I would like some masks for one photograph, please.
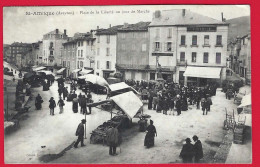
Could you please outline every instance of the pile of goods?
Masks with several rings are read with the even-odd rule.
[[[106,136],[107,130],[113,126],[115,126],[117,127],[119,131],[121,131],[130,127],[131,123],[129,119],[126,115],[116,115],[118,116],[114,116],[112,119],[105,122],[101,125],[96,128],[96,129],[91,132],[90,143],[94,144],[98,144],[103,143],[103,146],[106,142]]]

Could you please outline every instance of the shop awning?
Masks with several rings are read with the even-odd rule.
[[[61,69],[57,71],[57,74],[61,74],[66,68],[61,68]]]
[[[125,113],[126,114],[131,118],[133,118],[142,107],[143,105],[142,101],[132,92],[128,92],[111,97],[111,98]]]
[[[72,73],[76,73],[82,70],[80,69],[76,69],[72,71]]]
[[[34,71],[39,71],[45,69],[47,67],[42,67],[44,66],[40,67],[37,67],[32,70]]]
[[[128,85],[124,82],[119,82],[121,83],[117,83],[109,85],[109,87],[111,91],[111,92],[120,90],[129,88],[135,92],[137,94],[139,94],[139,92],[132,87]]]
[[[183,75],[187,77],[191,77],[206,78],[218,78],[219,80],[220,76],[221,68],[211,67],[194,67],[188,66],[186,69],[185,73]]]
[[[94,70],[90,70],[82,69],[83,70],[79,72],[80,74],[85,75],[90,73]]]

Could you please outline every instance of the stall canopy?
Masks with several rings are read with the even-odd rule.
[[[45,69],[47,67],[42,67],[44,66],[40,67],[37,67],[32,70],[34,71],[39,71]]]
[[[78,79],[86,79],[86,76],[79,76]]]
[[[94,84],[96,84],[102,86],[108,86],[109,85],[106,80],[102,77],[92,74],[88,74],[84,77],[86,77],[85,80],[86,81],[90,82]]]
[[[142,101],[132,92],[130,92],[132,91],[128,92],[111,97],[112,100],[127,114],[129,118],[133,118],[137,113],[139,111],[140,111],[143,105]]]
[[[90,70],[82,69],[79,73],[83,75],[85,75],[90,73],[94,70]]]
[[[241,104],[237,107],[240,108],[245,107],[251,105],[251,93],[249,94],[244,96],[242,99]]]
[[[76,73],[82,70],[80,69],[76,69],[71,72]]]
[[[184,74],[184,76],[189,77],[207,78],[218,78],[219,80],[220,76],[221,68],[211,67],[194,67],[188,66]]]
[[[45,73],[47,75],[53,75],[54,77],[54,75],[51,71],[39,70],[41,71],[37,71],[40,72]]]
[[[62,68],[56,72],[58,73],[56,74],[61,74],[65,69],[66,68]]]
[[[139,94],[139,92],[137,91],[132,87],[128,85],[124,82],[119,82],[121,83],[117,83],[109,85],[109,87],[112,92],[115,91],[129,88],[133,90],[136,94]]]

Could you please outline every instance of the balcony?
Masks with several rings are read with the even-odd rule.
[[[177,66],[187,66],[187,60],[181,60],[177,59]]]
[[[50,60],[54,60],[55,59],[54,56],[49,56],[48,59]]]

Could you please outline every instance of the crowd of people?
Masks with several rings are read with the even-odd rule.
[[[217,83],[213,83],[209,84],[204,87],[186,86],[178,84],[171,82],[165,83],[167,82],[152,82],[142,81],[126,80],[125,82],[141,93],[142,100],[148,101],[148,110],[156,110],[157,112],[161,112],[166,115],[174,115],[175,108],[177,111],[177,115],[181,115],[181,111],[188,111],[188,105],[196,105],[197,109],[200,109],[200,105],[204,115],[208,113],[212,104],[211,96],[216,96]]]

